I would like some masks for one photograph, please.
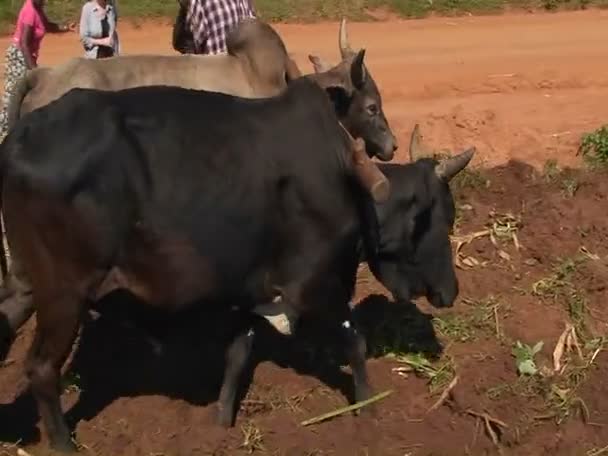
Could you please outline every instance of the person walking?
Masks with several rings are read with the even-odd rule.
[[[9,102],[16,84],[25,74],[27,70],[36,68],[41,44],[46,33],[57,33],[70,31],[67,25],[59,25],[48,20],[44,10],[45,0],[25,0],[18,14],[15,31],[6,52],[5,69],[5,88],[2,100],[2,111],[0,111],[0,142],[4,139],[8,129],[7,111]]]
[[[186,21],[188,12],[189,4],[188,0],[177,0],[178,4],[178,12],[173,26],[172,43],[174,50],[182,54],[195,54],[196,52],[193,35]]]
[[[97,59],[106,58],[119,55],[119,45],[118,36],[116,28],[117,20],[117,15],[114,2],[109,0],[89,0],[82,6],[79,31],[81,42],[84,48],[86,58]]]
[[[251,0],[180,0],[180,4],[188,7],[185,21],[192,34],[195,54],[220,54],[227,53],[226,38],[227,33],[241,21],[246,18],[256,18],[256,13]]]

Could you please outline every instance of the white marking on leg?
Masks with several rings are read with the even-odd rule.
[[[252,311],[257,314],[263,317],[280,333],[284,335],[292,335],[292,328],[294,323],[291,316],[286,314],[276,302],[271,304],[265,304],[256,306]]]
[[[342,325],[345,329],[349,329],[351,328],[351,324],[349,320],[345,320],[342,324]]]

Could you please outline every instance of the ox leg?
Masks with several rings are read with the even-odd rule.
[[[83,301],[76,296],[64,296],[46,296],[42,299],[36,297],[37,325],[34,339],[26,361],[26,371],[50,445],[54,449],[61,452],[73,452],[77,450],[71,438],[71,434],[62,411],[60,401],[61,389],[60,385],[62,365],[69,354],[77,335]]]
[[[217,419],[219,424],[224,427],[231,427],[236,413],[235,407],[236,397],[242,377],[251,355],[254,337],[255,334],[253,328],[249,328],[247,332],[240,332],[232,342],[227,351],[226,356],[226,364],[223,381],[218,402],[218,412]]]
[[[31,317],[34,312],[34,308],[31,290],[28,279],[25,276],[20,263],[15,256],[12,266],[12,270],[6,278],[4,286],[0,288],[0,361],[5,359],[16,334],[20,327]]]
[[[369,384],[368,375],[366,365],[366,354],[367,348],[365,339],[362,334],[358,331],[350,319],[346,319],[342,324],[342,332],[345,345],[345,351],[346,357],[351,368],[354,383],[355,395],[355,401],[360,402],[370,398],[373,393]]]

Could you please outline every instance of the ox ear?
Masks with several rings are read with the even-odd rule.
[[[473,157],[476,150],[475,147],[472,147],[457,155],[444,160],[443,160],[435,166],[435,172],[438,178],[447,183],[467,166]]]
[[[360,90],[365,84],[367,79],[367,71],[364,64],[365,49],[361,49],[355,56],[351,64],[350,70],[350,74],[352,82],[355,87]]]
[[[294,59],[292,59],[290,55],[286,56],[285,78],[287,82],[289,82],[299,78],[303,75],[302,74],[299,68]]]
[[[308,57],[313,66],[315,73],[322,73],[330,70],[331,66],[324,61],[323,59],[318,56],[313,55],[309,55]]]
[[[330,69],[330,70],[322,72],[310,74],[308,76],[311,80],[315,81],[320,87],[330,93],[330,98],[339,93],[344,94],[339,96],[351,97],[354,91],[354,88],[348,71],[345,70],[342,64]]]

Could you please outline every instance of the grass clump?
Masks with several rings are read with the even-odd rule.
[[[561,169],[558,165],[557,160],[553,159],[545,161],[543,172],[543,176],[546,182],[556,184],[560,187],[561,192],[565,198],[570,198],[574,197],[580,186],[579,181],[567,170]]]
[[[414,372],[415,374],[428,380],[429,388],[432,395],[445,389],[455,377],[456,371],[453,359],[449,356],[443,363],[433,363],[423,354],[417,353],[393,357],[405,366],[397,369],[400,373],[409,372]]]
[[[477,340],[479,333],[494,334],[499,340],[502,336],[499,320],[499,312],[504,305],[493,295],[481,300],[463,299],[463,304],[467,305],[468,309],[463,311],[459,314],[446,315],[442,317],[435,317],[433,321],[435,327],[441,335],[453,341],[460,342],[467,342]]]
[[[606,166],[608,163],[608,125],[605,125],[592,132],[584,135],[583,136],[580,147],[580,151],[587,162],[593,166]]]
[[[265,447],[263,442],[264,438],[262,432],[253,421],[249,421],[241,427],[241,431],[243,438],[240,448],[244,449],[249,455],[255,452],[265,452]]]

